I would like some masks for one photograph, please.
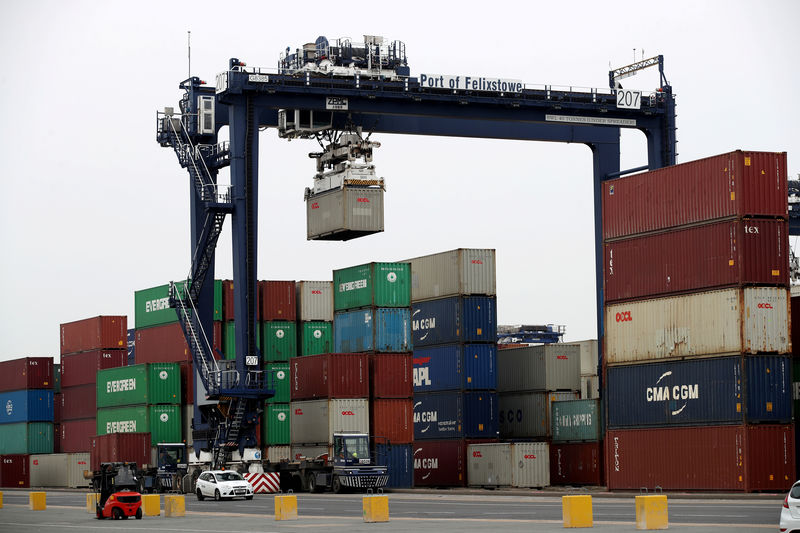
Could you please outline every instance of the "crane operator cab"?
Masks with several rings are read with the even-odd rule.
[[[334,466],[346,466],[367,465],[371,464],[368,435],[362,434],[339,434],[337,433],[333,435],[333,458]]]

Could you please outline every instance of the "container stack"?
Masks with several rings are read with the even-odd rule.
[[[27,462],[29,454],[53,453],[53,419],[54,415],[53,396],[53,359],[49,357],[30,357],[0,362],[0,404],[3,408],[0,418],[0,459],[3,469],[0,473],[0,487],[28,486],[29,474]]]
[[[571,345],[576,345],[580,347],[580,374],[581,378],[580,399],[596,399],[600,398],[599,392],[598,357],[598,341],[595,339],[589,340],[570,342],[564,344]]]
[[[60,424],[60,434],[57,440],[59,451],[66,453],[85,453],[90,451],[90,437],[95,433],[97,408],[96,395],[96,377],[99,370],[127,366],[127,316],[99,316],[60,325],[61,347],[61,389],[59,410]]]
[[[800,425],[797,420],[800,415],[800,285],[792,285],[790,292],[791,303],[790,312],[790,317],[795,317],[795,320],[790,320],[791,324],[790,334],[792,350],[792,387],[793,409],[794,416],[793,421],[795,428],[795,465],[796,471],[795,478],[800,480],[800,436]]]
[[[605,448],[608,489],[634,489],[659,486],[668,490],[734,490],[738,491],[787,490],[795,479],[791,392],[788,271],[789,267],[786,154],[738,151],[654,171],[608,181],[603,184],[604,282],[605,307],[604,372],[607,430]]]
[[[301,281],[296,283],[296,290],[298,341],[298,354],[302,356],[333,352],[333,283],[329,281]]]
[[[600,401],[596,399],[583,399],[579,400],[556,401],[551,404],[551,417],[552,439],[550,447],[550,480],[552,485],[600,485],[604,484],[602,445],[603,433]]]
[[[450,251],[411,259],[413,363],[414,393],[414,448],[413,457],[415,486],[463,486],[467,484],[468,448],[469,444],[497,442],[498,433],[496,267],[494,249],[457,249]]]

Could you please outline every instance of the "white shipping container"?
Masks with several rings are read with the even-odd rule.
[[[581,399],[599,399],[599,377],[596,375],[592,375],[588,376],[581,376]]]
[[[332,437],[334,432],[358,432],[368,434],[369,430],[369,405],[367,399],[326,399],[322,400],[300,401],[291,402],[290,406],[291,444],[332,444]]]
[[[549,444],[545,442],[535,443],[515,443],[511,445],[512,477],[512,487],[545,487],[550,485],[550,467]]]
[[[653,361],[691,356],[708,355],[775,353],[782,354],[791,353],[789,310],[790,302],[788,289],[771,287],[751,287],[719,290],[700,293],[609,305],[605,310],[605,356],[607,364]]]
[[[549,444],[544,442],[538,443],[517,443],[477,444],[469,445],[467,453],[468,481],[468,486],[483,486],[544,487],[550,485]]]
[[[307,214],[307,239],[336,240],[345,240],[384,231],[384,191],[380,188],[362,188],[346,187],[314,195],[306,198]]]
[[[492,296],[496,295],[496,251],[492,249],[471,249],[462,248],[403,261],[411,263],[412,301],[419,301],[461,295],[483,295]]]
[[[299,321],[317,321],[332,322],[334,318],[333,289],[333,281],[298,281],[296,285],[297,316]]]
[[[267,461],[272,463],[276,463],[289,460],[291,456],[291,451],[290,446],[268,446],[265,451],[265,457]]]
[[[90,469],[90,453],[66,453],[62,454],[38,454],[29,456],[30,487],[50,487],[81,488],[89,486],[89,481],[84,478],[83,472]]]
[[[325,455],[327,455],[329,459],[333,457],[332,445],[292,445],[290,448],[290,461],[296,461],[301,460],[304,458],[313,459]]]
[[[566,345],[580,346],[580,370],[581,376],[588,376],[597,375],[598,365],[598,342],[595,338],[591,340],[587,340],[564,343]]]
[[[500,439],[532,438],[547,437],[551,436],[551,405],[553,401],[559,401],[579,399],[579,392],[527,392],[523,393],[508,393],[500,394],[498,399],[499,411],[498,416]]]
[[[497,357],[497,388],[498,392],[580,390],[580,347],[575,345],[557,344],[530,346],[520,348],[498,350]]]

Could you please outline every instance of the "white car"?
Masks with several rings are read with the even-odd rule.
[[[779,528],[782,533],[800,532],[800,481],[797,481],[791,488],[784,501],[781,512]]]
[[[196,482],[196,493],[197,499],[201,501],[206,497],[213,498],[218,501],[222,499],[228,499],[238,497],[243,497],[249,500],[253,499],[254,487],[237,472],[233,471],[229,471],[215,470],[202,472]]]

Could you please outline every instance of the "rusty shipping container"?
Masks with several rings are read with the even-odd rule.
[[[743,219],[714,223],[618,241],[604,244],[604,295],[607,302],[676,294],[719,287],[757,285],[789,286],[789,272],[788,223],[784,220]]]
[[[96,402],[96,384],[89,384],[63,388],[61,395],[61,415],[63,421],[91,418],[95,418],[97,409]]]
[[[61,387],[66,388],[95,383],[97,370],[127,366],[128,356],[127,349],[114,349],[112,350],[95,350],[74,354],[61,356]]]
[[[692,356],[710,355],[774,353],[779,354],[790,353],[792,348],[789,339],[789,292],[786,288],[750,287],[742,289],[726,289],[693,294],[607,305],[605,309],[605,363],[610,364],[653,361]]]
[[[69,453],[90,452],[91,448],[91,437],[96,434],[96,419],[93,417],[87,419],[64,421],[60,424],[61,435],[60,442],[62,453]]]
[[[371,401],[370,416],[370,436],[380,439],[384,438],[393,445],[410,443],[414,441],[413,404],[413,399],[398,399],[375,399]]]
[[[165,325],[136,330],[136,363],[177,362],[191,361],[192,357],[181,327],[179,323]]]
[[[52,357],[28,357],[0,362],[0,392],[28,389],[53,389],[55,381],[53,359]]]
[[[259,296],[261,304],[260,320],[267,321],[296,321],[296,290],[295,281],[258,281]]]
[[[319,354],[308,356],[292,358],[290,362],[292,379],[291,386],[291,400],[307,400],[323,398],[337,399],[350,398],[369,398],[369,363],[367,354]]]
[[[369,355],[369,368],[370,398],[411,398],[413,394],[413,369],[411,353],[374,353]]]
[[[26,488],[30,487],[29,455],[25,454],[8,454],[4,455],[0,455],[0,487],[7,488]]]
[[[139,468],[146,468],[152,466],[151,447],[151,433],[113,433],[104,435],[92,436],[90,442],[91,470],[99,470],[101,462],[135,462]]]
[[[601,440],[597,442],[562,443],[550,443],[550,475],[551,485],[604,485],[603,472],[604,459],[602,450],[603,444]]]
[[[98,316],[92,318],[61,324],[60,329],[60,335],[61,355],[99,349],[123,349],[127,347],[127,316]]]
[[[661,487],[665,490],[713,490],[754,492],[759,491],[787,491],[795,481],[794,425],[739,425],[735,426],[711,426],[659,429],[612,430],[607,432],[605,449],[607,481],[609,490],[617,490]]]
[[[770,152],[736,151],[603,182],[603,195],[602,204],[604,240],[639,234],[724,218],[750,216],[787,217],[787,154]]]

